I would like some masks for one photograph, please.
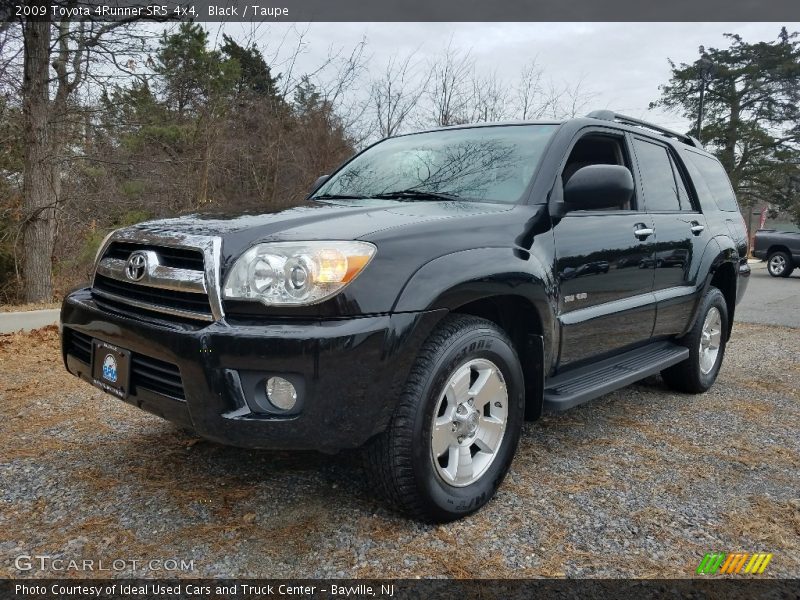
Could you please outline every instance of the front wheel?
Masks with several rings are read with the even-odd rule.
[[[774,277],[789,277],[794,269],[791,257],[788,253],[781,251],[771,253],[767,260],[767,268],[770,275]]]
[[[366,450],[367,466],[390,500],[406,513],[421,520],[443,522],[456,519],[478,510],[492,497],[509,469],[520,435],[524,414],[524,387],[522,370],[513,344],[502,330],[490,321],[466,315],[453,315],[446,318],[425,342],[412,370],[388,430],[373,439]]]
[[[661,372],[662,377],[669,387],[679,391],[691,393],[701,393],[707,391],[715,381],[722,363],[727,341],[728,321],[728,312],[725,298],[719,289],[712,287],[704,297],[694,326],[679,342],[689,348],[689,358]]]

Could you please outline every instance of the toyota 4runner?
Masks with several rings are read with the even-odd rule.
[[[736,306],[748,282],[746,231],[729,181],[719,161],[692,138],[604,110],[587,116],[560,122],[467,125],[393,137],[367,148],[318,183],[303,205],[271,214],[197,215],[148,222],[115,231],[100,245],[92,285],[69,293],[62,306],[63,356],[67,370],[125,401],[220,443],[252,448],[336,450],[364,446],[367,463],[387,496],[414,518],[447,521],[475,511],[492,497],[511,464],[524,419],[535,420],[546,411],[562,411],[659,372],[669,387],[688,393],[702,393],[715,382],[730,335]]]

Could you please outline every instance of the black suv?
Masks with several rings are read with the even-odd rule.
[[[317,184],[303,205],[271,214],[190,216],[144,223],[114,232],[101,245],[91,286],[71,292],[62,305],[63,355],[67,370],[111,394],[217,442],[251,448],[335,450],[365,446],[366,461],[389,498],[414,517],[443,522],[475,511],[491,498],[510,466],[524,419],[536,420],[544,411],[561,411],[658,372],[672,388],[693,394],[708,390],[717,376],[731,330],[735,308],[747,284],[747,235],[731,186],[721,164],[692,138],[607,111],[596,111],[587,117],[558,122],[467,125],[393,137],[367,148]]]

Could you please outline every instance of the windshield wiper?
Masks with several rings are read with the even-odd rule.
[[[461,198],[456,194],[435,192],[411,189],[388,192],[374,195],[373,198],[386,199],[397,199],[420,200],[456,200]]]
[[[314,196],[310,199],[367,199],[367,196],[350,194],[324,194],[322,195]]]

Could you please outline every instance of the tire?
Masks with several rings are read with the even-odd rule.
[[[678,342],[689,348],[689,358],[661,372],[662,377],[669,387],[678,391],[690,393],[702,393],[708,390],[715,381],[722,363],[727,342],[728,320],[728,312],[725,298],[719,289],[711,287],[704,297],[695,323],[690,331]],[[715,354],[712,349],[716,342],[717,349]],[[704,337],[704,330],[711,334]],[[700,346],[710,349],[705,352]]]
[[[775,251],[768,256],[767,263],[767,269],[769,274],[774,277],[789,277],[794,269],[791,256],[787,253],[783,251]]]
[[[431,334],[424,344],[412,368],[388,429],[372,439],[365,449],[366,467],[375,483],[393,505],[413,518],[430,522],[448,522],[478,511],[494,495],[510,467],[520,436],[525,411],[523,374],[516,351],[507,335],[496,325],[488,320],[466,315],[449,315]],[[472,474],[464,467],[468,463],[472,465]],[[505,419],[504,429],[496,423]],[[442,452],[435,459],[434,448]],[[473,399],[462,403],[464,397]]]

